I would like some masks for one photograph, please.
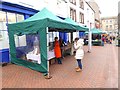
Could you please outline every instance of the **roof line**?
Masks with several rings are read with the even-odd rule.
[[[87,1],[85,1],[88,5],[94,12],[95,14],[95,11],[90,5]]]

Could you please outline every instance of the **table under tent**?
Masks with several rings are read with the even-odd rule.
[[[10,51],[11,63],[13,63],[22,66],[38,71],[42,73],[49,78],[49,59],[54,58],[50,56],[55,54],[50,51],[49,50],[49,37],[48,33],[51,32],[55,31],[56,32],[71,32],[71,36],[72,36],[72,32],[74,32],[77,30],[88,30],[88,28],[80,27],[79,25],[79,29],[77,25],[70,23],[59,18],[55,15],[49,11],[45,8],[31,17],[23,21],[18,23],[8,24],[9,40],[10,47]],[[18,42],[19,40],[19,44]]]
[[[92,37],[92,45],[96,45],[101,46],[102,45],[102,41],[101,36],[104,32],[102,32],[102,30],[96,28],[92,28],[94,29],[91,29]],[[86,39],[85,44],[88,44],[88,40],[87,37],[88,39],[88,34],[89,32],[88,31],[84,33],[86,33]]]

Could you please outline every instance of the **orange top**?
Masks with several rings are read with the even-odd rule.
[[[56,58],[60,58],[61,56],[61,51],[60,46],[58,41],[55,41],[54,46],[54,53]]]

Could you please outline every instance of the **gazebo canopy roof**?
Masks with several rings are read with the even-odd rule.
[[[92,28],[94,29],[91,29],[92,34],[103,34],[103,31],[102,30],[97,28]],[[84,33],[88,34],[88,30],[87,32]]]
[[[87,31],[90,30],[86,27],[81,26],[76,22],[70,18],[68,17],[64,20],[67,21],[69,23],[70,23],[76,26],[77,30],[83,31]]]
[[[61,19],[55,15],[51,12],[49,11],[45,8],[43,9],[39,12],[27,19],[21,22],[10,24],[9,23],[9,28],[15,33],[19,33],[23,34],[28,33],[33,33],[39,30],[41,29],[39,28],[44,28],[48,27],[53,28],[57,28],[58,30],[59,31],[64,32],[68,31],[66,32],[72,32],[76,30],[82,31],[83,29],[83,31],[89,28],[85,28],[78,25],[77,27],[77,23],[75,24],[76,23],[71,20],[70,22],[70,18],[68,22],[68,19],[64,20]]]

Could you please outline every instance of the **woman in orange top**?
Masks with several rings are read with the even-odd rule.
[[[58,61],[58,64],[62,64],[61,57],[61,51],[58,39],[58,37],[55,37],[54,48],[54,52],[55,56]]]

